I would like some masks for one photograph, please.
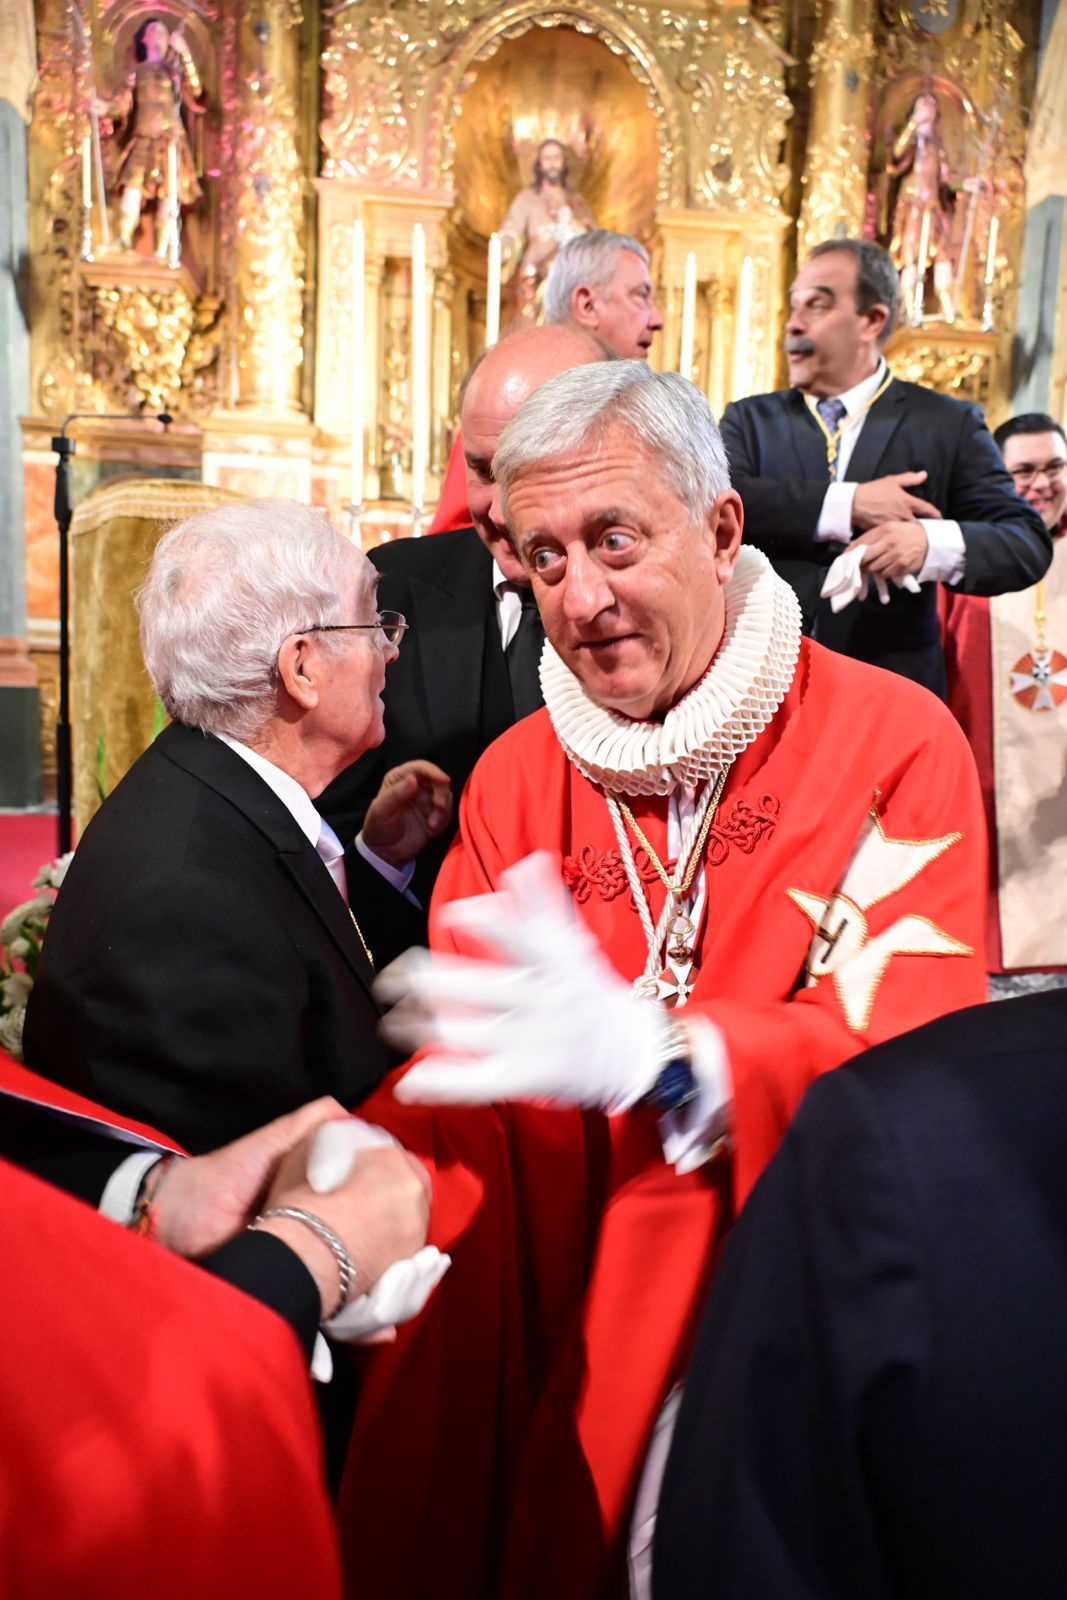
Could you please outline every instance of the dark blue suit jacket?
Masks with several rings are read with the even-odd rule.
[[[723,414],[722,429],[733,481],[745,505],[744,539],[763,549],[800,597],[805,629],[829,647],[909,676],[945,697],[945,680],[937,613],[937,585],[925,584],[917,596],[891,586],[891,602],[883,607],[875,594],[835,615],[818,597],[826,569],[842,547],[813,538],[829,481],[825,441],[799,390],[790,389],[732,402]],[[896,379],[868,412],[848,467],[847,481],[863,482],[906,471],[925,469],[930,476],[915,492],[961,525],[967,557],[960,592],[988,595],[1027,588],[1040,578],[1051,561],[1052,543],[1039,517],[1016,493],[978,407]]]
[[[809,1090],[778,1153],[754,1190],[728,1242],[697,1340],[662,1491],[654,1554],[656,1600],[693,1600],[713,1594],[744,1600],[1062,1600],[1067,1582],[1067,992],[965,1009],[888,1043],[823,1077]]]
[[[377,1034],[378,1008],[370,990],[373,976],[348,911],[325,866],[284,805],[247,763],[220,740],[181,725],[168,726],[123,778],[85,830],[55,905],[26,1017],[24,1043],[27,1065],[124,1114],[150,1123],[196,1153],[210,1150],[322,1094],[353,1106],[377,1084],[391,1060]],[[414,917],[406,902],[359,858],[349,859],[349,895],[379,966],[412,941]]]

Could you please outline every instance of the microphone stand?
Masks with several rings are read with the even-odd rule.
[[[59,534],[59,685],[58,712],[55,732],[57,773],[57,833],[58,855],[70,852],[72,839],[72,778],[70,710],[69,585],[69,532],[73,511],[70,460],[75,451],[75,442],[68,434],[68,428],[74,421],[84,418],[89,420],[142,421],[147,419],[126,414],[72,413],[66,417],[58,435],[52,437],[51,446],[56,453],[54,514]],[[173,419],[169,413],[161,412],[155,419],[167,427]]]

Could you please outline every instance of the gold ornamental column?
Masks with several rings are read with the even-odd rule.
[[[869,149],[867,132],[868,66],[874,56],[871,0],[819,0],[819,35],[811,57],[811,123],[803,183],[803,196],[798,229],[798,259],[802,261],[810,247],[832,236],[860,236],[865,211]]]
[[[298,412],[303,341],[304,212],[302,163],[300,157],[300,0],[238,0],[233,150],[234,215],[233,266],[236,319],[237,407],[275,414]]]

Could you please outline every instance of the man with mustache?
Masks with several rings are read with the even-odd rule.
[[[893,327],[898,295],[897,273],[887,252],[869,241],[836,238],[816,246],[791,286],[785,345],[792,389],[732,401],[721,422],[734,483],[746,506],[746,537],[764,551],[799,594],[806,632],[835,650],[909,676],[944,697],[945,677],[937,620],[937,584],[970,594],[992,595],[1027,588],[1040,578],[1051,558],[1051,541],[1037,513],[1019,501],[977,407],[893,377],[881,350]]]

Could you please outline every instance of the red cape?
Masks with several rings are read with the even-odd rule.
[[[230,1600],[237,1595],[335,1600],[340,1588],[335,1532],[323,1478],[317,1420],[299,1346],[282,1320],[246,1295],[100,1217],[84,1204],[0,1160],[0,1202],[7,1222],[0,1232],[0,1273],[8,1310],[0,1375],[0,1594],[44,1600],[112,1600],[118,1596],[151,1595],[157,1600]],[[0,1086],[19,1097],[127,1127],[98,1106],[50,1087],[0,1052]]]

